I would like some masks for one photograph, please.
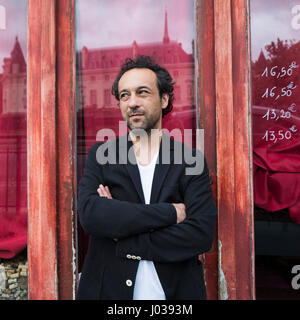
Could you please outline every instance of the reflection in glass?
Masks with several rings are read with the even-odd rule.
[[[122,64],[126,58],[134,58],[140,55],[150,55],[157,63],[166,67],[175,81],[175,98],[173,111],[163,118],[163,127],[170,132],[175,129],[171,134],[176,139],[182,140],[186,138],[186,143],[190,145],[195,144],[195,131],[196,125],[194,89],[194,18],[194,1],[167,0],[161,1],[140,1],[132,0],[126,1],[116,0],[112,1],[96,0],[88,1],[78,0],[76,4],[76,14],[77,74],[77,95],[78,99],[77,132],[78,182],[81,177],[87,150],[97,141],[97,132],[104,128],[112,129],[116,137],[127,133],[126,125],[120,132],[119,121],[123,120],[116,100],[111,93],[112,84]],[[87,242],[79,251],[79,256],[87,247]],[[184,129],[193,129],[189,132],[184,133]]]
[[[255,205],[272,212],[288,209],[288,214],[293,222],[300,223],[300,91],[299,83],[300,61],[300,36],[295,25],[295,15],[293,9],[298,1],[270,1],[251,1],[252,11],[252,34],[253,110],[254,178]],[[265,28],[260,27],[264,24]]]
[[[0,258],[12,258],[26,247],[27,243],[27,172],[26,139],[26,111],[27,107],[26,92],[26,17],[27,13],[26,6],[26,1],[1,1],[0,12],[0,58],[1,62],[0,69],[0,159],[1,166],[0,169]]]
[[[252,75],[253,149],[255,220],[256,282],[256,291],[257,299],[299,299],[299,294],[291,286],[293,275],[291,271],[293,266],[300,263],[299,245],[300,241],[300,89],[299,85],[300,59],[300,10],[299,1],[289,0],[271,0],[265,1],[251,0],[251,29]]]
[[[0,300],[27,300],[27,253],[26,249],[27,243],[27,151],[26,117],[27,103],[26,83],[27,31],[27,0],[0,0],[0,7]]]

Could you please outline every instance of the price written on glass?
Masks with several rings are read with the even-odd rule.
[[[271,108],[268,108],[266,112],[262,117],[263,119],[268,120],[273,120],[277,121],[279,119],[290,119],[292,115],[292,113],[296,112],[296,105],[297,104],[293,103],[285,110],[284,108],[279,110]]]
[[[265,78],[271,77],[282,78],[286,76],[292,76],[294,69],[298,68],[298,66],[294,60],[288,67],[283,66],[283,67],[278,66],[276,65],[272,67],[267,66],[261,75],[261,77],[267,77]]]
[[[294,91],[297,87],[293,82],[290,82],[288,86],[281,88],[281,89],[276,86],[274,86],[271,88],[267,88],[262,96],[262,98],[271,98],[275,97],[275,100],[279,99],[281,97],[291,97]]]
[[[266,141],[266,142],[270,141],[274,143],[284,140],[290,140],[292,137],[292,133],[298,132],[297,131],[297,129],[295,125],[293,125],[293,126],[288,129],[290,130],[266,130],[265,134],[262,139]]]
[[[270,121],[274,122],[281,121],[288,121],[289,123],[284,129],[278,128],[266,129],[262,138],[264,140],[267,142],[271,142],[276,143],[282,141],[290,140],[293,136],[298,130],[296,124],[291,123],[292,119],[297,119],[295,116],[297,109],[296,103],[292,103],[287,107],[269,107],[262,117],[266,121]],[[298,66],[295,60],[294,61],[284,66],[272,65],[274,66],[266,66],[264,70],[261,74],[262,79],[263,78],[276,80],[277,82],[295,75],[295,71],[297,71]],[[274,101],[278,100],[279,98],[290,97],[294,95],[296,91],[297,86],[294,82],[294,77],[290,79],[288,84],[283,87],[279,86],[267,87],[261,96],[262,99],[274,99]]]
[[[277,141],[289,140],[292,138],[293,134],[297,132],[298,130],[296,125],[292,125],[286,130],[266,130],[264,135],[262,139],[268,142],[270,141],[274,143],[279,142]],[[280,119],[290,119],[296,111],[296,103],[292,103],[289,107],[280,109],[280,110],[272,108],[268,108],[266,112],[262,117],[264,119],[268,121],[271,120],[276,121]]]

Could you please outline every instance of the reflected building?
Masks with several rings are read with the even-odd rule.
[[[0,235],[0,249],[3,258],[11,258],[25,248],[27,244],[27,128],[26,121],[27,117],[26,112],[27,107],[26,78],[26,62],[17,36],[13,49],[8,57],[3,59],[3,72],[0,76],[0,159],[1,166],[0,173],[0,212],[1,216]]]
[[[182,44],[176,41],[171,41],[168,34],[167,13],[165,15],[165,24],[163,40],[159,42],[142,43],[138,44],[135,40],[131,45],[119,47],[112,47],[93,49],[89,49],[84,46],[78,54],[79,70],[80,82],[81,82],[84,101],[80,106],[85,108],[93,106],[99,108],[103,108],[108,107],[117,108],[116,102],[111,95],[111,86],[119,71],[122,64],[126,58],[135,58],[139,55],[145,55],[153,57],[156,62],[166,67],[175,81],[176,81],[175,90],[176,107],[181,107],[191,105],[193,101],[194,69],[194,59],[193,55],[186,52],[182,49]]]
[[[1,78],[2,96],[2,104],[1,113],[2,115],[16,113],[25,113],[27,108],[26,97],[26,62],[17,36],[16,38],[13,50],[12,50],[9,58],[4,58],[3,63],[3,73]]]
[[[91,49],[84,46],[81,51],[77,53],[78,73],[77,72],[78,100],[78,137],[80,141],[81,131],[83,136],[85,136],[86,144],[86,149],[95,142],[97,131],[103,128],[110,128],[118,135],[118,123],[122,120],[117,101],[111,93],[112,84],[126,58],[135,58],[140,55],[151,56],[155,62],[163,66],[168,70],[175,81],[174,92],[175,98],[173,111],[163,119],[163,127],[169,130],[177,127],[182,133],[184,128],[191,129],[195,129],[194,80],[194,57],[193,53],[187,53],[182,47],[181,43],[170,39],[168,31],[168,27],[167,12],[165,14],[164,28],[162,31],[162,41],[145,43],[138,43],[134,40],[131,45],[125,46],[119,46]]]

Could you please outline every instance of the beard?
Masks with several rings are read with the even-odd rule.
[[[128,128],[132,131],[138,133],[144,130],[148,134],[150,134],[152,129],[156,128],[158,123],[160,120],[160,114],[148,114],[143,110],[139,109],[135,109],[137,110],[133,110],[127,114],[127,118],[125,120]],[[136,114],[141,115],[143,115],[143,119],[131,119],[131,116]]]

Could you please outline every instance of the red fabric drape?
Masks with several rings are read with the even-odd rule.
[[[10,114],[2,114],[0,117],[0,155],[1,159],[0,174],[0,257],[7,259],[13,257],[25,248],[27,244],[27,175],[26,130],[26,113],[14,113]]]

